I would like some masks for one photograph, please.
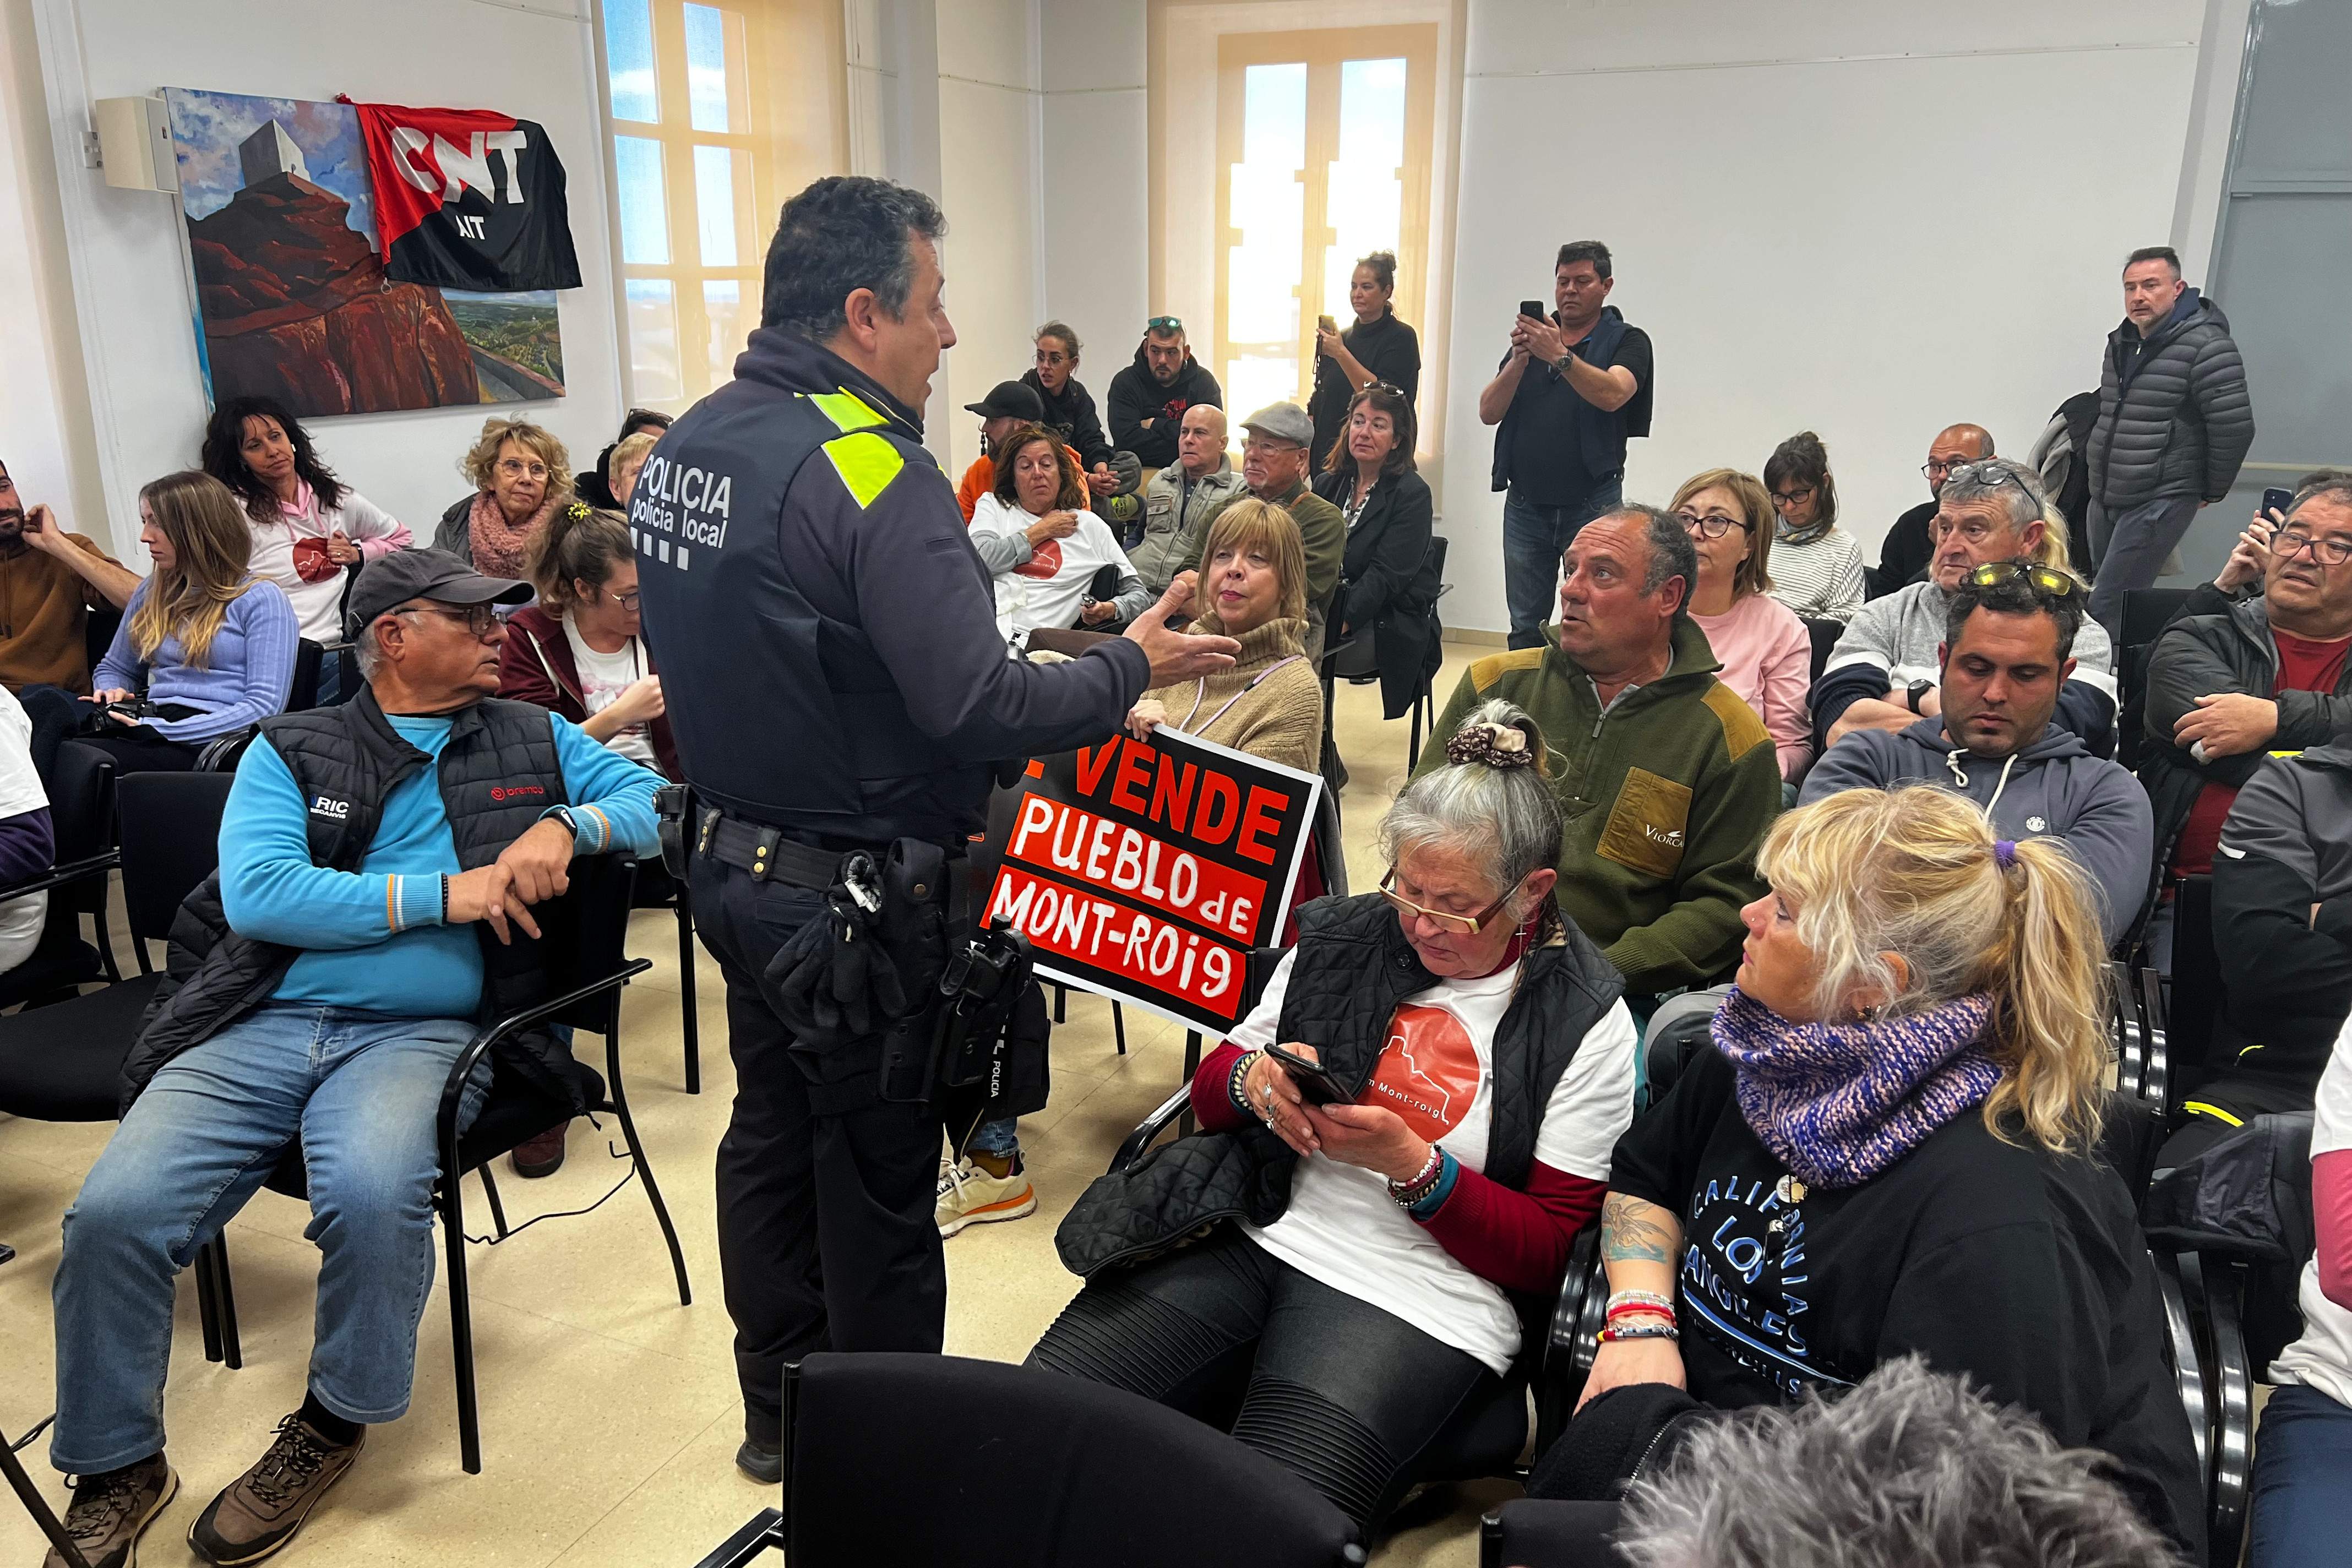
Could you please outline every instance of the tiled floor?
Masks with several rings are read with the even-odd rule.
[[[438,1284],[424,1321],[414,1406],[404,1420],[371,1431],[367,1453],[282,1561],[320,1568],[462,1563],[500,1568],[687,1568],[770,1498],[731,1466],[740,1420],[716,1253],[710,1156],[725,1123],[732,1083],[716,966],[701,958],[704,1092],[683,1094],[676,942],[667,914],[644,912],[632,946],[657,966],[629,992],[623,1026],[633,1109],[685,1243],[697,1300],[681,1310],[651,1214],[639,1192],[623,1191],[593,1215],[553,1220],[470,1255],[486,1472],[470,1479],[458,1467],[446,1299]],[[1055,1033],[1053,1103],[1021,1130],[1042,1208],[1029,1220],[972,1228],[949,1243],[950,1352],[1017,1360],[1076,1289],[1052,1249],[1054,1225],[1125,1133],[1179,1082],[1183,1031],[1138,1016],[1128,1019],[1129,1055],[1115,1054],[1107,1004],[1073,993],[1067,1023]],[[301,1402],[318,1255],[303,1237],[307,1209],[264,1193],[229,1227],[246,1365],[231,1373],[204,1361],[191,1283],[184,1285],[167,1405],[183,1493],[149,1537],[146,1563],[193,1563],[183,1538],[196,1511],[259,1453],[275,1421]],[[49,1283],[58,1258],[58,1219],[111,1129],[0,1121],[0,1234],[20,1255],[0,1269],[0,1431],[18,1436],[54,1404]],[[1403,776],[1408,724],[1381,721],[1377,687],[1340,687],[1337,732],[1353,775],[1342,800],[1352,877],[1366,887],[1377,877],[1371,832]],[[1382,1568],[1475,1563],[1476,1513],[1507,1489],[1498,1485],[1432,1500],[1374,1555]],[[511,1218],[590,1205],[618,1177],[600,1136],[575,1130],[567,1167],[544,1183],[501,1182]],[[34,1568],[42,1549],[29,1520],[0,1496],[0,1568]],[[1436,689],[1443,697],[1476,648],[1453,647]],[[45,1440],[25,1455],[54,1499],[64,1489],[45,1462]]]

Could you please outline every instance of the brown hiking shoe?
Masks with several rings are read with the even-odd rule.
[[[188,1543],[204,1561],[223,1567],[257,1562],[276,1552],[293,1538],[324,1494],[348,1470],[365,1438],[346,1446],[334,1445],[302,1421],[298,1413],[280,1420],[273,1445],[255,1465],[215,1499],[191,1527]]]
[[[63,1524],[67,1532],[91,1568],[130,1568],[135,1563],[137,1539],[175,1496],[179,1482],[161,1452],[150,1458],[101,1476],[78,1478]],[[53,1547],[43,1559],[43,1568],[63,1568],[64,1558]]]

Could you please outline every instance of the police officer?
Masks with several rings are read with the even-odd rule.
[[[921,193],[870,177],[826,177],[788,202],[765,261],[763,311],[729,384],[695,405],[660,440],[631,498],[646,637],[659,662],[677,747],[696,798],[689,887],[703,937],[723,969],[738,1093],[717,1160],[719,1251],[747,1414],[740,1467],[771,1483],[780,1475],[782,1369],[813,1350],[940,1350],[947,1281],[933,1208],[942,1128],[936,1110],[881,1097],[879,1040],[807,1068],[775,1006],[770,961],[819,910],[848,856],[912,837],[961,851],[982,827],[995,763],[1068,749],[1111,735],[1144,689],[1230,666],[1237,644],[1170,631],[1186,582],[1127,633],[1064,665],[1035,666],[1012,658],[997,630],[991,578],[971,544],[950,483],[920,439],[929,380],[955,337],[941,302],[940,209]]]

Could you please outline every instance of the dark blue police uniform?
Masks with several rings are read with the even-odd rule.
[[[776,1442],[783,1365],[814,1350],[940,1350],[945,1323],[945,1265],[933,1215],[942,1129],[936,1110],[879,1097],[879,1038],[810,1064],[761,988],[772,958],[815,912],[843,854],[918,837],[959,854],[982,826],[995,763],[1095,742],[1113,731],[1149,682],[1149,659],[1135,643],[1115,640],[1051,668],[1012,660],[997,630],[991,577],[971,547],[950,483],[922,443],[919,417],[852,365],[808,339],[765,328],[752,334],[730,384],[697,404],[660,439],[629,501],[646,637],[662,670],[667,714],[698,806],[723,814],[697,845],[689,882],[700,931],[724,973],[738,1093],[717,1166],[721,1262],[752,1439]]]

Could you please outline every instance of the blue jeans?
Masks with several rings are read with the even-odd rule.
[[[314,1219],[305,1233],[322,1253],[308,1386],[331,1411],[368,1425],[398,1418],[409,1405],[417,1325],[435,1274],[433,1189],[439,1166],[434,1122],[444,1084],[476,1026],[467,1020],[400,1018],[312,1005],[270,1004],[164,1065],[132,1105],[92,1168],[64,1221],[64,1250],[54,1285],[58,1407],[50,1458],[58,1470],[87,1476],[138,1461],[163,1449],[163,1400],[171,1346],[175,1277],[261,1185],[289,1146],[299,1141]],[[486,1058],[461,1100],[461,1127],[477,1114],[490,1078]]]
[[[1540,646],[1542,626],[1555,612],[1562,554],[1582,524],[1622,504],[1622,488],[1621,477],[1605,480],[1576,505],[1542,506],[1523,500],[1516,489],[1507,492],[1502,516],[1507,601],[1510,621],[1509,645],[1513,649]]]
[[[2255,1445],[2250,1506],[2250,1541],[2247,1568],[2280,1568],[2336,1561],[2352,1526],[2352,1410],[2315,1389],[2289,1384],[2273,1389],[2263,1409]]]
[[[982,1122],[974,1132],[968,1144],[966,1153],[982,1153],[1000,1157],[1014,1155],[1018,1153],[1017,1117]]]

